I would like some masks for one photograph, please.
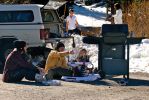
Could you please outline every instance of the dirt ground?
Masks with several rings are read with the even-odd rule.
[[[121,86],[116,82],[119,81],[122,77],[123,76],[113,77],[109,76],[104,79],[93,82],[85,83],[81,83],[67,82],[61,81],[62,85],[60,86],[44,86],[38,83],[30,82],[23,80],[23,82],[19,83],[2,83],[4,82],[0,81],[0,100],[149,100],[149,74],[141,73],[132,73],[131,72],[129,81],[128,86]],[[2,76],[3,75],[0,75],[0,80]]]

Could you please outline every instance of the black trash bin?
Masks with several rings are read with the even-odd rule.
[[[101,41],[99,45],[100,52],[99,53],[99,70],[106,75],[124,75],[124,78],[126,74],[128,79],[129,77],[129,45],[127,43],[128,29],[128,25],[126,24],[104,24],[102,27],[102,33],[101,31],[102,36]]]
[[[99,37],[84,37],[83,40],[84,43],[93,44],[98,44],[99,50],[98,57],[98,66],[99,74],[103,77],[106,75],[123,75],[123,77],[129,79],[129,45],[131,44],[135,44],[140,43],[143,38],[144,37],[139,38],[131,37],[129,37],[128,26],[127,24],[104,24],[102,25],[101,36]]]

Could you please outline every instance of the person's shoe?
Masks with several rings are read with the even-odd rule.
[[[40,74],[36,74],[35,77],[35,81],[37,82],[41,82],[46,80],[44,76]]]
[[[125,86],[128,85],[128,80],[127,79],[123,79],[119,81],[119,83],[121,86]]]
[[[46,81],[42,81],[42,85],[43,84],[47,86],[60,86],[61,84],[62,83],[58,80],[44,80]]]

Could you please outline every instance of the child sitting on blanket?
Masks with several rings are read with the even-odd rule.
[[[87,55],[87,50],[85,49],[81,49],[77,58],[76,59],[77,62],[89,62],[89,55]]]
[[[89,62],[89,55],[87,54],[87,50],[86,49],[82,49],[79,51],[78,58],[77,56],[76,60],[73,61],[78,62],[83,62],[83,64],[78,66],[73,69],[74,75],[75,76],[86,76],[84,75],[91,72],[91,69],[88,69],[86,65],[86,64],[84,63]],[[88,70],[89,72],[86,71]]]

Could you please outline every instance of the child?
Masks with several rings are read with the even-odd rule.
[[[89,62],[89,55],[87,55],[87,50],[85,49],[81,49],[78,56],[76,60],[78,62]]]
[[[88,69],[85,63],[85,62],[89,62],[89,55],[87,55],[87,50],[85,49],[81,49],[78,56],[75,61],[78,62],[83,62],[83,64],[75,68],[74,69],[74,76],[86,76],[84,75],[88,72],[86,72]]]

